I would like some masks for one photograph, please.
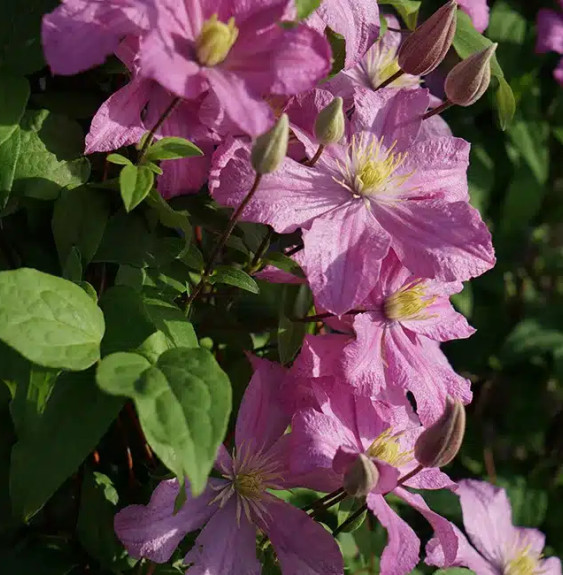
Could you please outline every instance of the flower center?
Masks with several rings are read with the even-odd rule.
[[[349,190],[356,196],[368,196],[389,193],[403,184],[412,174],[395,175],[395,173],[402,165],[407,158],[407,154],[394,152],[396,142],[389,148],[383,148],[383,136],[379,141],[371,134],[361,133],[358,139],[355,134],[348,149],[345,164],[338,163],[338,167],[343,179],[334,179],[341,185]]]
[[[217,14],[213,14],[208,20],[204,22],[200,33],[196,41],[196,50],[197,58],[202,66],[212,67],[217,65],[224,61],[238,37],[239,31],[235,24],[234,16],[230,18],[227,24],[218,21]]]
[[[413,320],[418,320],[427,319],[432,316],[421,312],[436,300],[436,296],[430,297],[426,296],[424,287],[422,283],[417,283],[403,288],[385,299],[384,308],[385,317],[389,320],[395,321],[408,319]]]
[[[253,471],[251,472],[237,475],[234,480],[234,487],[237,493],[246,498],[255,498],[260,496],[265,489],[262,476],[259,471]]]
[[[508,562],[504,569],[503,574],[506,575],[534,575],[539,572],[538,567],[538,562],[540,558],[530,553],[530,547],[525,547],[527,548],[520,549],[515,558]]]
[[[397,52],[395,48],[386,49],[378,43],[366,54],[365,68],[365,72],[370,85],[375,89],[383,82],[399,71],[400,68],[398,63]],[[389,86],[397,88],[415,86],[419,85],[420,81],[418,77],[406,74],[404,74],[392,82]]]
[[[375,439],[367,450],[367,455],[385,462],[395,467],[400,467],[408,463],[413,460],[413,451],[402,451],[400,444],[400,435],[392,435],[392,431],[389,427]]]

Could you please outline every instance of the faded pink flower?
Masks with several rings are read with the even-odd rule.
[[[254,358],[255,373],[246,391],[239,411],[235,432],[235,448],[232,458],[224,447],[220,447],[215,466],[222,475],[222,479],[210,478],[205,492],[194,499],[186,486],[187,500],[179,512],[174,515],[174,502],[178,492],[177,480],[162,481],[155,490],[148,505],[132,505],[120,511],[115,518],[115,531],[130,555],[136,558],[146,558],[158,563],[166,562],[185,535],[192,530],[203,529],[185,558],[189,575],[260,575],[261,566],[256,556],[256,541],[257,529],[267,534],[276,552],[283,575],[343,575],[343,560],[334,538],[303,511],[269,494],[268,489],[283,489],[294,485],[295,476],[288,467],[288,436],[283,434],[291,420],[279,405],[277,395],[285,373],[282,366]]]
[[[469,15],[476,30],[481,33],[485,31],[489,24],[489,8],[487,0],[457,0],[460,9],[464,12]]]
[[[563,54],[563,3],[561,3],[561,11],[557,12],[549,9],[539,9],[537,19],[537,32],[536,53],[545,53],[551,51],[555,52],[559,54]],[[563,57],[554,71],[554,76],[559,83],[563,86]]]
[[[209,90],[214,93],[228,117],[247,134],[256,135],[266,131],[273,119],[271,110],[262,97],[269,94],[294,94],[310,88],[329,71],[331,54],[328,42],[321,34],[304,25],[285,30],[278,25],[291,0],[258,0],[251,2],[230,0],[219,3],[206,0],[158,0],[157,25],[141,38],[140,63],[140,74],[153,79],[180,97],[192,99]]]
[[[545,535],[536,529],[515,527],[512,522],[511,506],[505,491],[486,482],[471,480],[459,481],[457,492],[460,497],[465,530],[470,540],[456,527],[455,530],[459,543],[454,565],[468,567],[480,575],[562,575],[561,561],[554,557],[544,559],[542,553],[545,543]],[[433,539],[427,545],[427,564],[444,567],[443,547],[439,540]]]
[[[444,410],[448,395],[467,404],[471,401],[470,381],[455,373],[438,345],[442,342],[468,337],[474,333],[464,316],[455,311],[448,297],[464,288],[460,282],[445,283],[416,277],[403,266],[391,251],[382,263],[380,276],[375,288],[360,305],[340,319],[330,317],[324,321],[343,335],[307,336],[308,345],[296,367],[304,376],[307,372],[316,377],[334,375],[341,378],[359,395],[377,397],[385,389],[400,403],[406,402],[406,392],[410,391],[416,400],[417,412],[424,425],[429,425],[438,419]],[[308,354],[315,354],[315,362],[305,360]],[[304,362],[304,368],[298,367]]]
[[[349,68],[355,65],[364,55],[368,49],[378,37],[380,24],[378,4],[370,0],[323,0],[320,6],[311,16],[308,20],[308,24],[323,33],[327,27],[344,37],[346,44],[345,68]]]
[[[381,575],[404,575],[411,572],[419,560],[420,541],[412,528],[393,511],[384,498],[387,493],[392,493],[420,512],[430,524],[446,552],[447,560],[453,561],[456,555],[457,543],[453,527],[448,521],[428,508],[421,495],[412,493],[404,488],[427,489],[455,488],[455,484],[438,469],[424,469],[402,484],[398,480],[418,466],[413,454],[414,443],[423,429],[408,407],[392,407],[381,401],[371,401],[353,396],[342,388],[331,390],[324,395],[317,390],[318,402],[317,408],[307,408],[297,412],[292,421],[291,444],[291,467],[306,486],[316,490],[330,492],[342,487],[344,476],[359,454],[365,454],[379,470],[379,481],[367,497],[367,506],[388,531],[388,543],[382,554],[380,566]]]
[[[466,174],[469,146],[464,140],[448,137],[417,140],[422,116],[428,105],[428,93],[424,89],[359,93],[352,123],[352,134],[345,143],[329,146],[313,168],[287,158],[278,171],[263,178],[253,199],[243,212],[242,219],[270,224],[277,232],[286,233],[302,228],[305,247],[304,260],[309,282],[320,307],[337,314],[342,314],[360,304],[375,287],[383,259],[392,247],[403,265],[418,276],[448,281],[465,280],[481,274],[493,266],[495,261],[489,233],[479,214],[468,202]],[[209,185],[210,191],[220,204],[238,207],[255,179],[249,161],[249,147],[243,142],[230,139],[214,155]],[[312,157],[318,146],[303,132],[294,126],[293,131],[305,146],[308,157]]]

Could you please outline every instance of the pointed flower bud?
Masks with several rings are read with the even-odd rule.
[[[456,15],[457,5],[455,0],[450,0],[419,26],[405,40],[401,46],[398,56],[398,63],[402,71],[412,75],[425,75],[432,71],[441,63],[452,44],[456,28]]]
[[[448,100],[454,104],[465,107],[473,104],[480,99],[489,86],[491,78],[491,60],[496,50],[498,44],[494,43],[482,51],[473,54],[452,68],[447,77],[445,83],[445,91]]]
[[[349,468],[344,476],[343,483],[343,487],[348,494],[354,497],[365,497],[377,485],[379,478],[379,473],[377,468],[368,456],[363,454],[359,454],[355,462]]]
[[[416,442],[414,452],[416,460],[423,466],[428,468],[445,466],[457,455],[463,440],[465,429],[465,408],[459,400],[448,398],[444,412],[440,418],[431,426],[421,433]]]
[[[315,133],[317,140],[320,144],[325,145],[336,143],[342,139],[345,129],[345,120],[343,108],[343,99],[337,96],[333,101],[324,108],[318,115],[315,124]]]
[[[282,114],[275,125],[268,131],[257,138],[254,143],[251,153],[251,165],[258,174],[265,174],[274,172],[278,169],[287,153],[289,133],[289,122],[287,114]]]

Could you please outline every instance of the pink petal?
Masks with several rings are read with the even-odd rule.
[[[415,276],[433,278],[445,281],[463,281],[482,274],[494,266],[495,260],[490,233],[481,218],[478,211],[465,202],[446,203],[442,200],[413,200],[391,204],[390,206],[378,204],[377,217],[381,225],[393,238],[393,248],[401,261]]]
[[[243,511],[237,521],[236,498],[231,498],[224,507],[217,511],[197,538],[192,548],[184,558],[184,563],[190,566],[187,572],[190,575],[260,575],[262,567],[256,557],[256,528],[248,520]]]
[[[410,526],[397,515],[389,506],[382,495],[370,493],[367,498],[368,507],[386,529],[388,534],[388,541],[381,557],[380,570],[380,575],[408,575],[417,564],[419,559],[420,540]]]
[[[499,571],[482,557],[470,544],[464,534],[454,525],[452,525],[454,533],[458,541],[456,556],[452,566],[459,566],[468,567],[480,575],[498,575]],[[444,567],[448,566],[444,557],[444,553],[439,538],[433,538],[428,543],[426,547],[426,556],[425,563],[439,567]]]
[[[370,131],[378,137],[384,137],[383,143],[387,148],[396,143],[397,152],[407,150],[415,141],[418,135],[422,121],[422,116],[428,107],[429,98],[427,89],[411,89],[407,90],[383,89],[375,92],[371,90],[357,89],[355,96],[356,110],[352,120],[354,131]]]
[[[42,24],[42,42],[46,59],[54,74],[73,75],[103,63],[107,57],[116,50],[124,36],[137,34],[148,27],[153,15],[150,9],[152,3],[142,0],[66,0],[52,12],[44,16]]]
[[[458,3],[461,10],[467,13],[470,17],[476,30],[482,33],[488,27],[489,21],[489,8],[486,0],[458,0]]]
[[[563,55],[563,14],[554,11],[549,9],[539,9],[537,16],[537,35],[536,52],[542,53],[553,51]]]
[[[377,39],[379,32],[379,13],[377,4],[367,0],[329,0],[322,3],[314,16],[321,19],[323,24],[344,37],[346,41],[346,54],[345,67],[350,68],[360,60],[368,49]]]
[[[286,370],[279,364],[255,357],[252,360],[254,373],[244,395],[238,414],[235,433],[235,443],[238,448],[242,447],[253,452],[263,452],[268,450],[283,434],[290,422],[290,418],[282,408],[279,398],[279,393],[286,375]]]
[[[420,495],[411,493],[399,486],[393,493],[402,499],[424,516],[426,520],[430,523],[441,545],[446,565],[452,565],[456,557],[458,545],[458,541],[453,529],[453,525],[447,520],[431,510]]]
[[[464,527],[472,542],[484,557],[495,566],[503,565],[506,558],[505,550],[507,543],[511,543],[516,535],[515,529],[512,524],[512,517],[510,503],[504,489],[498,488],[488,483],[474,480],[464,480],[459,482],[457,493],[460,497],[460,501],[463,513]]]
[[[457,488],[457,484],[452,481],[448,476],[448,475],[436,468],[425,468],[403,484],[407,487],[418,489],[426,489],[430,490],[445,489],[455,490]]]
[[[380,266],[380,262],[389,250],[390,239],[372,216],[362,200],[351,202],[313,221],[310,229],[303,231],[305,250],[304,260],[308,279],[316,301],[325,309],[338,315],[350,310],[361,304],[378,280]],[[352,278],[361,278],[361,281],[351,281]]]
[[[218,448],[214,466],[217,469],[223,474],[228,474],[232,469],[232,464],[233,462],[231,456],[224,445],[222,443]]]
[[[242,213],[242,220],[271,224],[278,233],[288,233],[308,223],[314,218],[325,213],[349,198],[349,193],[341,186],[334,182],[331,175],[312,168],[306,167],[290,159],[286,159],[278,171],[264,176],[252,200]],[[231,139],[218,148],[213,157],[209,185],[210,192],[219,203],[231,207],[238,207],[252,187],[255,175],[249,160],[250,156],[249,146],[238,140]]]
[[[146,131],[141,118],[141,113],[149,100],[153,91],[154,85],[152,81],[141,78],[134,78],[132,81],[116,92],[107,100],[103,103],[92,120],[89,133],[86,137],[86,154],[99,151],[111,151],[129,145],[137,143]]]
[[[267,503],[268,520],[261,527],[268,536],[279,560],[281,569],[284,575],[344,575],[343,560],[337,543],[330,533],[321,525],[309,517],[305,512],[274,497],[268,496]]]
[[[562,575],[562,570],[561,559],[554,557],[550,557],[550,558],[543,560],[540,564],[541,573],[544,575]]]
[[[421,127],[419,134],[419,139],[423,140],[444,137],[452,137],[453,135],[452,130],[444,119],[440,115],[435,115],[423,121]]]
[[[178,513],[174,514],[174,503],[179,491],[178,480],[162,481],[154,491],[148,505],[131,505],[123,509],[115,516],[114,527],[118,537],[132,557],[149,559],[157,563],[164,563],[168,560],[182,539],[188,532],[201,528],[217,510],[217,505],[210,505],[210,501],[215,497],[217,492],[212,488],[226,484],[223,480],[215,479],[210,479],[207,487],[203,494],[196,498],[191,497],[189,486],[185,486],[187,500]]]

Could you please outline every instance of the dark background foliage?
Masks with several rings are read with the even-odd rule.
[[[552,75],[558,56],[534,54],[536,12],[541,6],[554,7],[550,1],[494,0],[487,37],[500,44],[496,54],[518,102],[516,115],[508,130],[502,133],[488,95],[470,109],[453,108],[444,114],[455,134],[472,142],[469,176],[472,204],[480,210],[492,231],[499,262],[494,270],[467,285],[454,302],[479,331],[470,339],[445,346],[454,367],[473,381],[474,400],[468,409],[468,432],[461,453],[448,470],[452,478],[479,477],[506,487],[512,501],[515,524],[539,528],[547,534],[548,553],[563,556],[563,197],[563,98]],[[120,166],[108,164],[101,153],[83,159],[83,136],[97,107],[127,79],[116,59],[97,69],[70,78],[52,77],[44,66],[38,34],[39,18],[58,3],[54,0],[3,1],[0,33],[0,270],[30,267],[77,282],[100,303],[107,324],[101,354],[135,351],[149,357],[176,345],[191,348],[199,343],[173,304],[208,254],[229,216],[202,194],[172,201],[176,213],[188,210],[189,220],[171,222],[158,202],[147,202],[126,216],[116,186]],[[77,373],[37,366],[0,342],[0,438],[0,523],[1,571],[13,575],[106,574],[138,569],[113,536],[112,521],[116,509],[133,502],[146,502],[156,482],[170,474],[147,445],[133,401],[104,394],[95,383],[95,367]],[[292,359],[306,330],[317,326],[291,322],[292,317],[306,315],[312,304],[306,288],[255,283],[247,275],[224,272],[191,318],[201,347],[212,351],[232,383],[234,414],[250,375],[245,349],[284,363]],[[377,573],[377,558],[385,541],[384,531],[369,519],[357,530],[340,538],[350,573]],[[229,240],[224,260],[250,272],[268,228],[244,223]],[[460,524],[461,514],[456,497],[445,491],[425,494],[432,508]],[[423,537],[430,536],[427,525],[406,507],[401,512]],[[300,505],[311,501],[315,494],[299,491],[282,495]],[[156,567],[156,574],[180,573],[182,553],[177,552],[175,565]],[[194,235],[189,248],[173,229],[182,225]],[[273,237],[269,253],[278,252],[293,239]],[[19,126],[3,141],[2,127],[14,123]],[[425,0],[422,12],[432,12],[434,2]],[[335,526],[336,512],[323,519]],[[134,161],[135,149],[122,152]],[[265,556],[266,570],[276,570]],[[278,255],[277,265],[286,265]]]

